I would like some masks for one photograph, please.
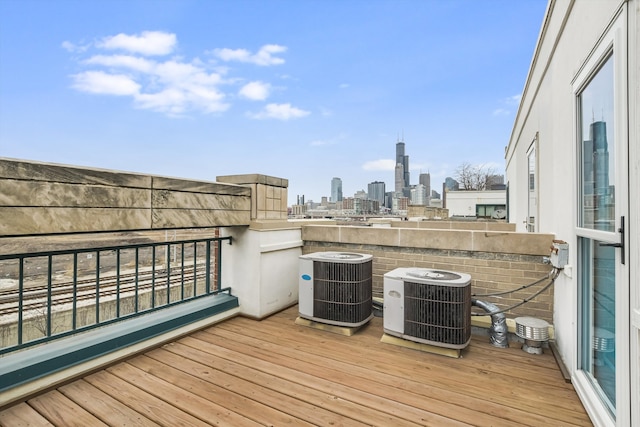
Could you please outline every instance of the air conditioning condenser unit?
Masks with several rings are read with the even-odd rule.
[[[383,316],[384,332],[390,335],[425,344],[456,349],[462,349],[468,345],[471,335],[471,278],[469,274],[449,271],[419,268],[398,268],[385,274],[383,286],[384,297]]]
[[[366,323],[373,317],[372,294],[372,255],[343,252],[317,252],[301,256],[299,264],[299,313],[300,317],[318,322],[347,327],[357,327]]]

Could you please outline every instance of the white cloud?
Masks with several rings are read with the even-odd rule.
[[[147,59],[128,55],[95,55],[84,61],[85,64],[94,65],[100,65],[110,67],[128,68],[136,71],[145,72],[151,72],[156,63]]]
[[[171,115],[177,115],[185,113],[187,101],[185,93],[176,89],[169,88],[160,92],[140,94],[134,98],[138,107],[144,109],[150,109],[156,111],[169,113]]]
[[[264,100],[269,96],[270,90],[270,84],[259,81],[255,81],[247,84],[242,87],[239,92],[239,95],[245,98],[252,100],[256,100],[260,101]]]
[[[284,46],[272,44],[262,46],[258,52],[254,54],[245,49],[228,49],[230,48],[215,49],[212,53],[224,61],[234,61],[250,63],[262,66],[279,65],[284,63],[285,59],[273,56],[276,54],[285,52],[288,49]]]
[[[521,94],[517,94],[512,96],[507,97],[500,100],[501,107],[499,107],[493,110],[492,115],[497,117],[498,116],[507,116],[512,114],[514,107],[518,107],[520,103],[522,95]]]
[[[287,120],[304,117],[310,114],[310,112],[293,107],[289,103],[281,104],[270,103],[272,104],[267,104],[263,110],[257,113],[248,113],[249,117],[256,119],[277,119],[286,121]]]
[[[81,47],[65,40],[61,47],[72,53],[84,52],[89,49],[96,51],[74,59],[85,70],[70,76],[73,89],[90,94],[128,96],[136,108],[161,112],[173,117],[182,116],[192,112],[209,113],[218,113],[230,109],[224,87],[233,87],[241,97],[252,100],[265,101],[273,90],[270,83],[258,80],[248,82],[241,76],[226,77],[230,69],[214,61],[203,61],[197,57],[189,60],[175,55],[159,60],[157,56],[171,54],[177,45],[176,34],[156,31],[145,31],[138,34],[119,34],[102,38],[97,42]],[[243,61],[260,65],[272,65],[284,63],[277,55],[286,51],[284,46],[271,44],[263,46],[256,54],[241,49],[234,51],[227,49],[220,50],[221,57],[231,60]],[[287,120],[307,116],[310,112],[294,107],[290,104],[268,104],[262,111],[248,115],[253,118]]]
[[[519,105],[520,102],[522,97],[522,94],[518,94],[509,97],[505,99],[505,103],[509,105]]]
[[[121,33],[117,35],[103,38],[101,41],[97,43],[97,47],[111,50],[118,49],[149,56],[158,55],[167,55],[173,51],[177,43],[177,39],[175,34],[158,31],[145,31],[138,35],[129,35]]]
[[[170,60],[157,65],[154,70],[154,74],[165,83],[184,87],[192,85],[213,86],[218,85],[222,83],[222,79],[220,75],[216,73],[207,73],[205,69],[201,67],[192,64]]]
[[[348,138],[348,134],[344,132],[343,132],[335,136],[327,139],[317,140],[311,141],[309,145],[312,146],[320,146],[335,145]]]
[[[213,90],[207,90],[197,86],[194,90],[190,91],[183,90],[176,88],[168,88],[160,92],[140,94],[134,97],[138,108],[162,112],[174,117],[183,115],[193,108],[197,108],[209,113],[214,113],[226,111],[230,106],[223,102],[225,95]]]
[[[339,85],[340,90],[341,89],[345,89],[350,87],[350,85],[346,83],[343,83]]]
[[[372,171],[394,171],[396,164],[395,160],[391,159],[378,159],[380,160],[369,161],[363,164],[362,167],[363,170]]]
[[[81,53],[86,51],[89,47],[89,45],[80,46],[72,43],[68,41],[64,41],[61,45],[64,49],[72,53]]]
[[[128,76],[120,74],[110,74],[99,71],[88,71],[72,75],[73,87],[80,91],[96,94],[115,95],[121,96],[132,95],[136,95],[140,89],[140,85],[133,80]]]

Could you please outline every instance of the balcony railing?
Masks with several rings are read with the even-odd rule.
[[[212,238],[103,247],[5,255],[0,255],[0,321],[0,355],[136,317],[222,292],[230,293],[230,288],[221,288],[222,241],[231,241],[231,237]]]

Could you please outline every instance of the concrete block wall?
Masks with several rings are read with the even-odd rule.
[[[239,175],[217,176],[216,181],[223,183],[227,183],[244,186],[251,189],[251,220],[286,220],[288,208],[287,203],[287,194],[288,180],[280,178],[257,174],[249,174],[245,175]]]
[[[455,221],[449,220],[423,220],[421,221],[394,221],[390,222],[392,227],[405,228],[445,229],[446,230],[470,230],[493,231],[508,231],[512,232],[516,231],[516,225],[511,223],[492,221],[471,221],[459,220]]]
[[[385,273],[399,267],[419,267],[464,272],[472,275],[472,293],[479,295],[515,289],[547,276],[551,270],[551,266],[543,262],[543,257],[548,256],[550,246],[554,236],[550,234],[539,234],[461,230],[451,230],[354,227],[310,225],[302,227],[303,254],[325,251],[342,251],[373,254],[373,287],[375,296],[383,297],[383,277]],[[532,301],[507,312],[507,317],[530,316],[541,318],[553,324],[553,285]],[[541,284],[496,298],[492,297],[476,296],[481,300],[491,302],[503,308],[516,304],[542,288],[548,281]]]

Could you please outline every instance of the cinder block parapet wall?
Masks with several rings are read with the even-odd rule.
[[[198,181],[114,171],[0,158],[0,236],[17,236],[62,233],[146,230],[248,225],[251,219],[251,189],[236,184]]]
[[[303,225],[302,230],[303,254],[324,251],[343,251],[373,254],[373,281],[374,295],[383,297],[383,274],[399,267],[415,267],[448,270],[469,273],[472,277],[472,293],[481,295],[515,289],[544,277],[550,272],[551,266],[543,262],[543,257],[548,256],[554,234],[545,234],[439,229],[353,227],[345,226]],[[532,316],[553,322],[553,285],[534,299],[518,308],[507,312],[507,317]],[[504,295],[499,298],[478,296],[478,299],[494,303],[503,308],[516,304],[542,288],[546,281],[531,288]]]

